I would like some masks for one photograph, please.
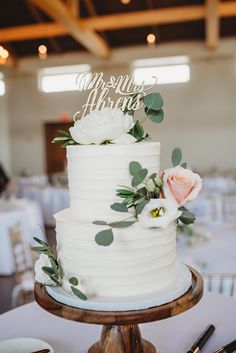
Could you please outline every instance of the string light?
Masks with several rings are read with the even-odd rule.
[[[156,41],[156,38],[155,34],[151,33],[150,32],[147,36],[147,43],[150,45],[154,45]]]
[[[121,0],[121,3],[126,5],[130,3],[130,0]]]
[[[4,65],[5,64],[8,57],[9,57],[9,53],[7,49],[6,49],[2,46],[0,46],[0,65]]]
[[[42,46],[41,44],[38,48],[38,53],[39,57],[41,60],[45,60],[47,57],[47,48],[46,46],[42,44]]]

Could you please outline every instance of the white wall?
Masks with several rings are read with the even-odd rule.
[[[38,91],[36,70],[41,65],[55,66],[64,64],[89,63],[93,66],[93,71],[102,71],[107,75],[117,75],[129,72],[132,60],[137,58],[186,54],[191,56],[191,81],[185,84],[163,85],[158,88],[163,96],[165,103],[165,118],[164,123],[157,125],[146,122],[146,128],[155,140],[159,140],[162,144],[162,160],[164,168],[169,165],[171,150],[177,146],[181,146],[184,153],[185,160],[190,162],[195,168],[202,169],[217,166],[221,169],[236,168],[236,162],[234,156],[236,149],[236,39],[224,41],[215,53],[207,52],[203,44],[199,43],[173,44],[163,45],[156,48],[145,48],[119,49],[113,52],[111,59],[107,62],[96,60],[89,55],[74,54],[50,58],[46,63],[33,59],[21,60],[20,67],[8,76],[7,85],[9,86],[8,107],[10,119],[10,126],[13,173],[17,174],[24,169],[37,173],[42,173],[44,169],[45,154],[43,136],[43,122],[48,121],[55,121],[61,113],[67,113],[72,116],[85,101],[87,96],[78,92],[47,94]],[[137,112],[139,118],[141,113]]]
[[[7,173],[9,173],[11,168],[10,167],[10,153],[9,132],[9,122],[7,104],[7,98],[5,94],[4,96],[0,96],[0,162],[3,166]]]

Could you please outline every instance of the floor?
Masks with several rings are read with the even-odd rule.
[[[0,314],[11,309],[11,297],[12,291],[15,285],[15,281],[14,276],[0,276]],[[46,235],[48,243],[51,247],[55,247],[55,232],[54,228],[46,228]]]

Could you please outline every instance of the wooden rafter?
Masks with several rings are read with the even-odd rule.
[[[206,27],[206,43],[208,48],[210,49],[214,49],[218,46],[220,34],[220,27],[219,6],[219,0],[206,0],[206,19],[205,23]]]
[[[83,29],[80,23],[80,20],[75,17],[67,7],[61,0],[31,0],[29,1],[43,11],[52,18],[60,23],[74,39],[84,46],[84,47],[97,56],[104,58],[108,57],[110,53],[109,49],[105,41],[93,30]]]
[[[41,14],[37,9],[36,7],[32,6],[32,4],[28,1],[27,0],[27,5],[32,15],[38,23],[44,22],[44,20]],[[53,49],[57,52],[61,52],[61,50],[60,46],[54,37],[49,37],[48,39]]]
[[[183,6],[174,8],[154,9],[150,10],[101,16],[96,16],[89,18],[76,20],[76,23],[81,29],[89,31],[117,30],[116,29],[137,27],[186,22],[202,20],[206,18],[206,5],[201,5]],[[31,40],[41,38],[47,38],[53,36],[62,36],[70,34],[68,27],[61,23],[39,23],[41,24],[27,25],[0,29],[0,39],[1,43],[14,41]],[[236,16],[236,1],[227,1],[219,4],[219,17],[229,17]],[[44,0],[37,0],[40,2]]]
[[[80,16],[80,1],[78,0],[66,0],[66,3],[69,10],[70,10],[74,17],[79,18]]]

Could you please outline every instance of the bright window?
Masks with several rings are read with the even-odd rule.
[[[134,81],[136,84],[140,84],[143,82],[147,85],[153,85],[157,78],[157,84],[169,84],[189,82],[190,78],[190,68],[188,62],[188,57],[184,56],[176,56],[178,57],[173,57],[146,59],[136,60],[133,64],[133,69]]]
[[[46,68],[39,71],[38,77],[38,81],[39,89],[44,92],[48,93],[57,92],[76,91],[81,90],[78,84],[78,75],[88,73],[85,77],[87,81],[90,76],[91,66],[86,64],[81,65],[77,65],[63,66]]]
[[[3,74],[0,73],[0,96],[3,96],[5,93],[5,85],[4,78]]]

